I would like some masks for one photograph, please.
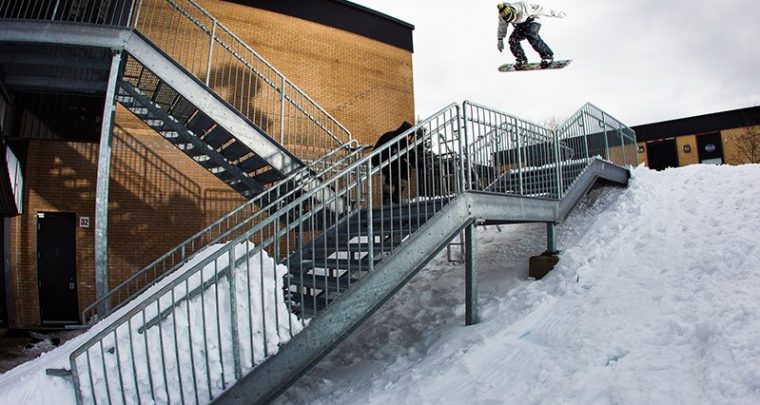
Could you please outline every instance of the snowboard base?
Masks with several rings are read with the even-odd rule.
[[[525,65],[519,69],[515,68],[515,64],[512,63],[508,64],[504,64],[498,67],[498,71],[504,72],[523,71],[540,70],[561,69],[565,67],[570,64],[573,60],[556,60],[548,66],[544,68],[541,67],[539,62],[532,62]]]

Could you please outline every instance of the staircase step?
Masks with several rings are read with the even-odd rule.
[[[339,248],[341,252],[347,249],[353,254],[359,252],[367,253],[370,249],[370,244],[367,242],[358,243],[344,244],[337,246],[334,244],[325,246],[324,244],[311,246],[312,245],[307,246],[308,250],[304,253],[305,257],[314,257],[318,259],[320,258],[327,257],[335,253]],[[374,255],[382,254],[383,252],[387,252],[397,247],[401,244],[401,241],[397,239],[390,238],[384,240],[376,241],[372,244]]]
[[[188,120],[197,110],[190,102],[183,98],[180,98],[167,112],[176,119],[180,123],[184,125]]]
[[[284,178],[284,176],[279,172],[273,169],[272,169],[259,174],[253,176],[253,179],[262,184],[269,184],[274,183]]]
[[[230,141],[233,137],[230,133],[220,126],[216,126],[203,136],[203,141],[215,149],[219,149],[223,145]]]
[[[365,257],[361,259],[339,258],[323,258],[318,260],[308,259],[303,259],[298,263],[294,263],[294,270],[319,268],[320,269],[348,270],[353,271],[365,270],[369,269],[369,259]]]
[[[178,93],[168,86],[163,82],[160,82],[158,87],[152,99],[155,103],[159,105],[166,110],[170,109],[166,107],[172,106],[176,102],[179,97]]]
[[[290,292],[287,298],[291,299],[291,310],[296,314],[307,317],[311,314],[315,315],[326,308],[333,299],[325,299],[329,295],[318,294],[316,297],[306,292]]]
[[[253,154],[238,164],[238,167],[245,172],[248,173],[254,172],[264,167],[269,165],[268,162],[263,159],[257,155]]]
[[[426,217],[386,217],[382,222],[380,218],[373,218],[373,226],[372,232],[376,235],[393,231],[404,231],[408,233],[416,230],[426,222]],[[345,221],[328,231],[332,234],[341,234],[366,235],[369,231],[368,222],[365,218],[361,220]]]
[[[219,152],[229,160],[232,161],[236,161],[243,157],[251,152],[250,148],[241,142],[239,141],[234,141]]]
[[[200,137],[204,135],[214,123],[207,115],[200,111],[198,111],[190,120],[187,124],[186,127],[195,134]]]
[[[339,293],[344,292],[369,272],[367,271],[352,271],[349,275],[348,271],[339,277],[327,275],[317,275],[300,272],[291,273],[287,275],[288,279],[285,283],[286,288],[290,286],[320,290],[330,293]]]

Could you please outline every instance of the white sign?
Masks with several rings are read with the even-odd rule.
[[[79,219],[79,224],[80,228],[89,228],[90,226],[90,217],[80,216]]]

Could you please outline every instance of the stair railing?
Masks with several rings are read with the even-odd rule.
[[[151,41],[255,124],[305,162],[315,161],[332,150],[343,149],[346,155],[355,144],[349,131],[272,65],[193,0],[20,0],[0,3],[0,19],[20,19],[70,22],[88,24],[126,26],[134,28]],[[337,154],[333,157],[339,161],[342,156]]]
[[[599,158],[623,166],[635,166],[639,164],[638,150],[635,132],[621,122],[592,104],[587,103],[556,129],[557,140],[570,149],[572,155],[577,157],[576,160],[588,160],[594,158]],[[584,167],[564,161],[560,166],[563,178],[577,178],[581,173]],[[563,197],[571,185],[567,183],[562,185],[561,189]]]
[[[193,0],[138,0],[131,25],[208,86],[303,161],[314,161],[330,151],[343,147],[352,140],[350,132],[334,118],[248,45]]]
[[[363,249],[360,267],[354,268],[350,278],[369,273],[384,254],[392,254],[392,246],[380,254],[372,245],[386,242],[367,235],[364,223],[370,228],[370,234],[402,235],[416,231],[411,224],[395,221],[401,211],[434,212],[437,207],[464,191],[458,173],[462,173],[461,158],[433,151],[445,142],[451,143],[459,126],[459,106],[452,105],[357,162],[261,221],[247,223],[238,231],[237,236],[181,272],[177,272],[150,290],[149,295],[122,308],[113,322],[95,325],[96,335],[71,354],[70,363],[77,400],[81,403],[210,401],[250,369],[273,354],[308,323],[303,313],[300,320],[292,316],[292,296],[301,294],[288,285],[285,263],[295,267],[301,263],[286,263],[293,252],[317,247],[309,243],[326,228],[336,237],[330,244],[350,257]],[[391,204],[381,199],[383,169],[408,179],[401,204]],[[315,197],[329,187],[335,200],[360,201],[359,195],[367,193],[366,205],[352,204],[349,211],[339,214],[331,209],[335,202]],[[345,215],[354,220],[343,227],[337,225]],[[405,164],[414,158],[415,169]]]
[[[556,163],[559,159],[558,152],[564,148],[556,140],[552,131],[542,126],[506,113],[465,100],[463,107],[464,125],[471,139],[476,140],[469,146],[469,168],[475,172],[471,175],[474,189],[491,192],[558,199],[558,171]]]
[[[462,115],[458,105],[449,106],[379,148],[260,221],[245,223],[226,244],[215,246],[189,265],[146,292],[144,297],[123,307],[112,323],[93,327],[97,334],[70,355],[70,363],[77,399],[81,402],[204,402],[213,400],[238,379],[273,354],[293,336],[309,326],[308,320],[329,307],[340,294],[351,290],[385,258],[389,256],[442,207],[462,193],[476,188],[467,180],[468,170],[463,154],[471,136],[497,136],[493,143],[498,146],[473,163],[487,163],[495,173],[511,173],[523,182],[514,186],[526,196],[545,198],[558,190],[558,164],[566,161],[557,138],[541,127],[466,101]],[[341,214],[332,210],[338,198],[350,202]],[[329,187],[332,200],[316,197]],[[531,162],[539,165],[536,169],[526,166]],[[322,251],[322,257],[306,254]],[[514,153],[502,153],[516,147]]]
[[[506,193],[555,199],[561,199],[593,158],[600,158],[622,166],[638,164],[635,133],[622,123],[589,103],[584,106],[554,131],[542,126],[478,104],[467,101],[463,104],[464,129],[469,131],[469,138],[474,140],[468,149],[468,165],[474,189],[485,191]]]
[[[293,184],[306,185],[309,178],[329,179],[347,166],[358,160],[364,151],[360,148],[318,172],[310,172],[311,168],[324,166],[323,164],[332,160],[334,154],[341,153],[339,149],[334,150],[308,167],[303,167],[268,189],[226,214],[158,258],[117,285],[82,311],[82,323],[88,324],[96,321],[119,309],[135,297],[184,264],[198,252],[211,245],[226,242],[236,237],[242,228],[261,219],[264,215],[277,210],[296,197],[301,189]],[[108,312],[99,313],[104,310]]]

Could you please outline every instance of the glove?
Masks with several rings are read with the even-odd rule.
[[[498,51],[501,52],[503,51],[504,47],[503,39],[498,39],[497,46]]]

